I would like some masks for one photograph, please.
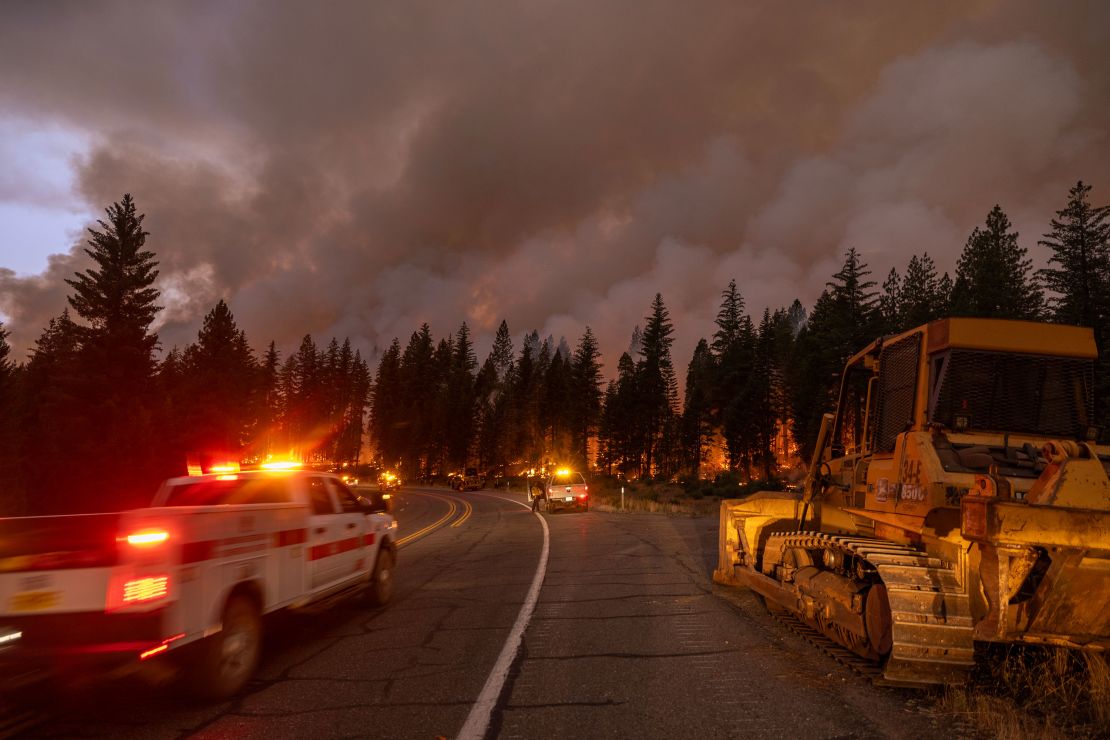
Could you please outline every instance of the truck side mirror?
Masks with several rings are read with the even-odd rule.
[[[363,507],[363,511],[368,514],[375,513],[385,513],[391,511],[391,501],[389,493],[379,492],[370,492],[365,496],[360,496],[359,500]]]

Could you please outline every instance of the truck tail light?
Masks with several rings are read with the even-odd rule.
[[[583,493],[578,496],[579,499],[585,499],[587,498],[587,494]]]
[[[169,532],[159,529],[146,529],[126,535],[126,539],[129,544],[135,547],[142,548],[153,547],[161,544],[167,541],[169,537]]]
[[[168,576],[163,575],[159,576],[150,576],[126,581],[123,585],[123,594],[122,601],[124,605],[128,605],[151,602],[166,597],[168,593]]]

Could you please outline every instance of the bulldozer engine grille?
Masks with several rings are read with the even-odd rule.
[[[905,338],[883,349],[880,365],[877,423],[875,429],[875,450],[882,452],[893,451],[898,434],[905,430],[913,419],[920,340],[920,333]]]
[[[1093,366],[1090,360],[952,349],[943,363],[933,362],[934,371],[939,376],[932,379],[934,386],[931,420],[955,429],[956,416],[963,416],[970,429],[1024,433],[1082,439],[1093,416]]]

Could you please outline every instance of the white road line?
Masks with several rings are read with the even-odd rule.
[[[546,572],[549,552],[549,528],[543,516],[535,513],[543,528],[544,538],[539,563],[529,590],[516,620],[498,658],[466,720],[457,737],[461,740],[481,740],[488,730],[492,712],[503,688],[522,641],[524,632],[534,611]],[[530,505],[517,501],[513,502],[530,509]]]

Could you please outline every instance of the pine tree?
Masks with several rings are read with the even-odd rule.
[[[476,406],[474,370],[478,367],[467,324],[463,322],[455,334],[452,359],[447,382],[448,396],[447,420],[448,426],[447,458],[450,466],[456,468],[466,468],[470,461],[470,451]]]
[[[255,405],[258,394],[258,368],[244,334],[240,331],[226,302],[220,300],[204,318],[196,343],[184,350],[182,378],[190,403],[183,410],[182,427],[188,431],[185,441],[187,452],[223,453],[239,459],[251,441],[250,436],[256,422]]]
[[[637,325],[633,330],[630,339],[628,354],[633,357],[639,356],[642,352],[642,336],[643,332],[640,326]]]
[[[450,385],[454,360],[454,341],[452,337],[443,337],[436,345],[432,360],[432,383],[429,387],[429,392],[432,398],[430,412],[425,419],[424,434],[424,476],[431,477],[449,463],[448,457],[451,432],[449,418],[454,401],[451,395]]]
[[[1110,206],[1092,207],[1087,199],[1092,187],[1080,181],[1069,192],[1068,203],[1051,222],[1051,229],[1038,244],[1051,250],[1050,267],[1039,271],[1046,287],[1051,291],[1050,306],[1053,320],[1061,323],[1092,327],[1099,356],[1096,370],[1095,409],[1097,423],[1107,434],[1110,429]]]
[[[398,446],[404,453],[403,466],[407,472],[405,477],[416,477],[425,474],[425,463],[432,433],[432,417],[435,411],[436,375],[433,359],[435,349],[429,326],[425,322],[410,338],[401,358],[401,391],[399,395],[400,405],[408,417],[404,425],[398,429]]]
[[[951,297],[952,314],[962,316],[1037,320],[1042,312],[1043,297],[1031,271],[1031,260],[1026,258],[1027,250],[1017,244],[1018,233],[1011,230],[1010,221],[999,206],[995,205],[988,215],[983,229],[976,227],[971,234],[959,259]]]
[[[752,388],[752,366],[754,358],[754,329],[751,319],[744,311],[744,302],[733,280],[722,294],[721,307],[715,321],[717,328],[711,346],[714,357],[714,375],[710,381],[709,401],[715,424],[720,428],[728,454],[729,470],[747,468],[754,439],[750,433],[752,424],[751,407],[748,401]]]
[[[1091,187],[1080,181],[1069,191],[1068,203],[1051,222],[1051,229],[1038,244],[1052,251],[1048,263],[1055,266],[1037,271],[1045,286],[1054,294],[1050,299],[1053,319],[1058,322],[1082,326],[1094,327],[1099,339],[1104,341],[1107,320],[1110,315],[1110,207],[1092,207],[1088,200]]]
[[[701,339],[695,349],[687,370],[682,421],[683,466],[693,479],[698,479],[705,456],[707,442],[713,434],[712,387],[716,367],[713,355],[705,339]]]
[[[160,307],[156,304],[159,294],[153,284],[158,275],[153,252],[144,249],[148,233],[142,230],[143,215],[139,214],[129,193],[106,210],[107,221],[99,221],[101,230],[89,229],[88,247],[83,251],[96,265],[65,281],[75,291],[67,300],[85,323],[80,329],[79,371],[76,386],[70,391],[86,400],[83,414],[72,420],[78,434],[88,442],[57,464],[79,468],[86,474],[88,499],[74,505],[102,509],[142,503],[166,471],[159,469],[161,437],[156,433],[155,362],[153,354],[159,339],[149,330]],[[121,466],[116,459],[120,450],[128,450],[129,465]]]
[[[495,336],[490,355],[490,359],[497,374],[497,380],[503,383],[513,362],[513,356],[512,341],[507,324],[504,319],[499,326]]]
[[[767,350],[770,360],[770,406],[775,436],[772,441],[772,453],[768,459],[771,464],[780,463],[789,464],[794,445],[792,424],[790,388],[787,378],[793,357],[796,336],[790,309],[779,309],[771,316],[771,327]]]
[[[540,467],[544,462],[544,448],[539,408],[544,379],[543,347],[537,331],[533,331],[525,336],[512,379],[510,424],[515,436],[510,440],[509,455],[510,459],[521,461],[529,467]]]
[[[479,465],[484,469],[503,469],[509,461],[510,442],[514,433],[510,426],[510,417],[512,378],[514,370],[512,341],[507,324],[503,319],[497,330],[491,350],[480,370],[475,382],[478,411],[477,454]]]
[[[305,334],[297,351],[290,357],[291,373],[285,395],[287,400],[286,417],[288,422],[290,450],[295,458],[308,462],[319,462],[319,453],[318,441],[321,437],[320,423],[324,416],[322,409],[321,367],[323,358],[311,335]]]
[[[938,302],[941,308],[940,313],[941,316],[946,316],[952,314],[952,296],[954,285],[953,281],[947,271],[946,271],[938,282]]]
[[[639,412],[643,396],[636,364],[628,353],[623,353],[618,361],[618,374],[616,380],[607,391],[603,416],[603,424],[607,430],[604,446],[608,453],[605,463],[608,468],[615,467],[622,474],[639,473],[643,470],[646,443],[642,416]]]
[[[88,326],[82,333],[86,344],[97,350],[95,360],[108,360],[100,372],[107,372],[109,380],[146,384],[154,372],[153,352],[157,345],[157,336],[148,331],[160,307],[155,304],[160,293],[152,286],[158,275],[154,253],[144,249],[148,233],[142,230],[143,214],[137,214],[131,194],[125,194],[122,200],[106,209],[108,221],[98,221],[103,231],[90,228],[88,246],[84,251],[98,266],[65,280],[76,292],[67,300]]]
[[[902,311],[904,299],[903,292],[903,282],[895,268],[891,268],[887,278],[883,284],[883,292],[879,299],[879,311],[883,333],[894,333],[900,331],[902,327]]]
[[[617,382],[611,379],[607,384],[603,396],[598,428],[598,442],[596,462],[597,466],[609,476],[613,475],[614,468],[618,463],[618,444],[616,439],[617,427],[616,411],[617,401]]]
[[[666,473],[668,465],[675,461],[666,459],[667,450],[660,449],[666,427],[674,416],[677,399],[677,382],[670,354],[674,330],[661,296],[657,293],[651,307],[651,314],[645,318],[646,323],[642,336],[641,358],[637,365],[643,404],[644,440],[644,464],[643,475],[654,475],[657,471]]]
[[[4,327],[3,322],[0,320],[0,389],[7,390],[7,384],[10,380],[14,372],[14,365],[10,358],[10,346],[6,338],[11,334]]]
[[[296,354],[289,354],[282,363],[278,375],[279,382],[280,422],[279,432],[274,441],[276,454],[280,456],[295,456],[297,445],[297,427],[300,422],[299,417],[297,390],[297,377],[298,371]]]
[[[757,333],[749,393],[746,398],[751,413],[750,435],[754,440],[750,454],[754,477],[771,481],[776,475],[780,459],[777,455],[788,452],[791,409],[790,390],[786,381],[788,370],[794,360],[794,333],[788,309],[780,309],[773,312],[765,308]]]
[[[831,316],[837,346],[845,357],[879,334],[880,319],[877,313],[878,295],[874,290],[875,282],[867,279],[871,272],[853,247],[845,254],[845,261],[841,268],[826,285],[833,303],[834,310]]]
[[[13,516],[23,513],[25,506],[23,486],[18,471],[17,429],[20,425],[20,414],[17,408],[16,367],[10,356],[11,348],[7,341],[9,334],[0,321],[0,516]]]
[[[798,299],[796,298],[789,308],[786,313],[786,317],[792,337],[795,339],[806,324],[808,319],[808,315],[801,303]]]
[[[11,349],[7,339],[10,333],[4,329],[3,322],[0,322],[0,425],[10,421],[14,416],[15,392],[14,384],[15,372],[15,366],[10,357]]]
[[[808,458],[815,443],[822,413],[834,410],[841,372],[847,359],[881,334],[873,281],[867,279],[870,271],[853,247],[846,255],[845,262],[818,299],[803,331],[798,334],[788,375],[788,385],[794,417],[794,434],[803,456]]]
[[[370,435],[377,445],[379,463],[388,468],[395,468],[406,454],[403,444],[404,439],[401,431],[407,422],[402,401],[403,386],[400,344],[395,337],[389,347],[383,354],[379,362],[371,396],[371,411],[369,425]]]
[[[562,349],[556,349],[545,374],[541,401],[540,418],[545,438],[545,457],[563,465],[570,463],[572,457],[571,428],[572,369],[569,359],[565,360]]]
[[[263,358],[260,370],[261,374],[259,426],[260,424],[260,452],[263,457],[281,455],[277,444],[280,434],[278,427],[281,421],[282,400],[279,374],[281,362],[275,342],[271,341]]]
[[[59,317],[50,319],[47,326],[37,339],[23,375],[22,395],[26,406],[21,415],[22,433],[19,447],[20,477],[27,481],[34,480],[38,483],[25,500],[27,514],[54,514],[69,511],[81,512],[96,508],[96,494],[88,495],[89,488],[81,485],[87,473],[71,461],[76,458],[83,460],[95,453],[96,441],[88,434],[94,423],[89,414],[87,401],[79,394],[81,374],[79,360],[81,327],[73,323],[66,308]],[[42,470],[51,470],[50,476],[41,475]]]
[[[341,432],[337,448],[335,462],[358,465],[361,459],[364,423],[370,399],[372,380],[368,365],[357,349],[351,358],[345,378],[346,392],[344,405],[342,409]],[[350,341],[346,339],[342,351],[345,356],[350,354]]]
[[[719,358],[724,355],[740,341],[745,330],[745,321],[749,319],[744,312],[744,301],[737,287],[735,279],[732,279],[722,294],[722,301],[715,322],[718,328],[713,337],[712,348],[714,354]]]
[[[587,466],[589,441],[596,429],[599,422],[602,392],[601,353],[596,339],[588,325],[574,352],[572,363],[572,398],[571,402],[573,431],[572,436],[573,455],[575,464],[584,470]]]
[[[927,252],[920,258],[916,255],[912,256],[907,267],[902,287],[902,301],[898,331],[906,330],[942,317],[945,313],[943,306],[945,299],[942,295],[942,287],[937,277],[935,264]]]

